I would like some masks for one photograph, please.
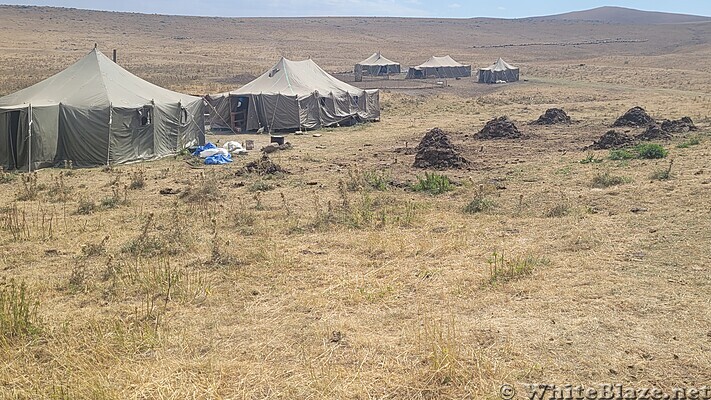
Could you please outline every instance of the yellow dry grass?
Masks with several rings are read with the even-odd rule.
[[[496,398],[502,383],[595,384],[605,382],[661,387],[702,386],[711,380],[711,309],[709,305],[711,189],[709,97],[708,46],[693,44],[696,37],[709,38],[707,25],[650,28],[537,22],[518,29],[548,41],[558,29],[574,39],[582,27],[600,36],[650,34],[640,50],[611,46],[542,55],[523,47],[526,81],[481,92],[470,80],[454,81],[449,88],[382,93],[383,121],[356,127],[324,130],[321,137],[288,136],[294,147],[271,157],[291,173],[270,177],[237,174],[257,154],[241,157],[228,166],[194,169],[178,157],[142,164],[82,170],[45,169],[30,178],[3,174],[0,186],[0,285],[6,293],[11,280],[28,284],[28,302],[39,300],[34,331],[1,340],[0,398],[124,399],[129,398]],[[353,24],[369,24],[377,31],[433,29],[431,21],[349,19],[277,20],[224,20],[3,8],[2,19],[26,22],[1,32],[5,37],[17,32],[17,48],[3,48],[2,71],[20,70],[17,75],[3,74],[4,93],[61,69],[68,55],[83,55],[88,37],[142,49],[127,53],[130,68],[175,89],[205,92],[230,88],[219,81],[240,73],[256,74],[285,49],[295,54],[318,52],[331,70],[347,70],[349,53],[372,51]],[[589,154],[581,149],[604,132],[617,115],[638,104],[657,118],[691,116],[702,130],[664,144],[671,152],[665,160],[611,161],[604,150],[593,153],[602,163],[580,163]],[[453,132],[472,168],[445,172],[455,183],[455,190],[436,196],[408,190],[422,172],[410,168],[414,158],[396,150],[414,144],[435,125]],[[356,31],[336,57],[314,37],[278,43],[271,26],[321,26],[317,32]],[[501,114],[513,118],[528,138],[482,142],[471,137],[488,120]],[[531,272],[492,282],[491,261],[495,252],[511,263],[528,258],[536,261]],[[562,106],[577,122],[571,126],[537,127],[524,125],[551,106]],[[478,22],[483,38],[507,42],[493,22],[444,21],[453,36]],[[408,50],[398,40],[378,42],[413,62],[445,40],[437,36],[434,44]],[[593,177],[604,172],[628,178],[627,183],[603,189],[592,188]],[[683,55],[697,60],[695,71],[677,75],[664,69]],[[462,210],[482,190],[492,209],[469,215]],[[243,42],[212,43],[224,21],[237,26],[226,34]],[[385,192],[369,186],[364,177],[373,171],[391,182]],[[455,39],[452,50],[467,58],[477,56],[466,39]],[[672,179],[660,182],[649,177],[673,159]],[[196,27],[184,39],[168,41],[183,26]],[[680,149],[675,146],[696,134],[701,144]],[[687,44],[671,51],[658,38],[665,33],[669,41]],[[239,63],[224,58],[227,49],[240,49]],[[244,135],[260,147],[268,142],[266,136]],[[635,72],[618,74],[623,58]],[[181,191],[175,195],[160,195],[166,187]],[[183,61],[174,51],[194,55]]]

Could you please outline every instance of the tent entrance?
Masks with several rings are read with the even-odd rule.
[[[247,131],[247,126],[249,103],[249,97],[230,97],[231,123],[232,128],[235,132],[239,133]]]
[[[8,142],[10,169],[18,169],[18,161],[20,157],[18,150],[19,144],[21,143],[20,132],[21,111],[10,111],[8,121],[9,144]]]

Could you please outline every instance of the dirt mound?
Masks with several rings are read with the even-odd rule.
[[[610,130],[603,135],[588,148],[597,150],[604,149],[615,149],[624,147],[628,145],[634,144],[635,140],[634,138],[630,136],[623,133],[618,132],[614,130]]]
[[[279,165],[273,162],[265,152],[260,159],[251,162],[245,165],[239,174],[250,173],[255,173],[261,175],[267,175],[279,173],[289,173]]]
[[[666,132],[675,133],[682,133],[692,131],[696,131],[697,128],[690,117],[683,117],[678,120],[667,120],[663,121],[660,128]]]
[[[571,124],[571,119],[563,109],[556,108],[549,109],[535,121],[531,125],[543,125],[566,124]]]
[[[643,108],[637,106],[627,111],[625,114],[621,116],[614,122],[613,127],[623,127],[627,126],[632,127],[640,127],[655,123],[655,122],[647,113]]]
[[[635,136],[635,139],[648,141],[651,140],[664,140],[671,139],[672,135],[667,131],[662,128],[659,124],[653,124],[646,129],[644,133]]]
[[[415,162],[412,167],[421,168],[444,169],[461,168],[467,165],[468,161],[461,156],[459,151],[456,146],[452,143],[448,133],[438,128],[434,128],[426,134],[416,148]]]
[[[486,123],[483,129],[479,131],[476,137],[482,139],[516,138],[520,138],[523,136],[514,123],[505,116],[496,118]]]

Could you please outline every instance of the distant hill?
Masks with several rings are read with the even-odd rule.
[[[555,15],[529,18],[536,20],[560,20],[583,21],[596,21],[608,23],[625,24],[675,24],[684,23],[707,22],[711,22],[711,17],[660,12],[646,11],[639,10],[621,7],[606,6],[588,10],[572,12]]]

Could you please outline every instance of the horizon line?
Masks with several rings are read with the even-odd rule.
[[[534,15],[519,17],[473,16],[458,17],[452,16],[441,16],[403,15],[399,16],[387,15],[321,15],[317,14],[311,15],[289,15],[261,16],[257,15],[237,16],[204,15],[196,14],[180,14],[158,13],[149,13],[137,11],[128,11],[88,8],[47,5],[34,5],[6,4],[0,3],[0,7],[25,8],[47,8],[67,10],[72,10],[126,14],[133,14],[155,16],[178,17],[211,18],[234,19],[244,18],[253,19],[267,19],[276,18],[280,19],[299,18],[381,18],[426,19],[449,20],[485,19],[506,20],[520,20],[538,18],[554,17],[566,14],[596,10],[606,8],[617,8],[626,10],[655,13],[705,18],[711,19],[711,15],[691,14],[687,13],[653,10],[649,10],[619,6],[609,5],[591,8],[587,9],[566,11],[554,14],[542,15]],[[581,21],[595,21],[593,20],[578,20]]]

